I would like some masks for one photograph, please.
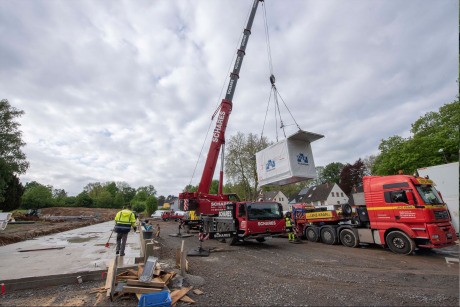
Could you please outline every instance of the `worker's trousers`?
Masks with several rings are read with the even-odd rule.
[[[117,240],[116,251],[120,251],[120,254],[124,254],[126,242],[127,241],[128,233],[117,233]]]
[[[288,237],[289,235],[289,241],[294,241],[295,239],[295,237],[294,232],[289,232]]]

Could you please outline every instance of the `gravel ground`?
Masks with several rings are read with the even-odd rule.
[[[410,256],[402,256],[377,246],[365,246],[353,249],[338,245],[332,246],[304,241],[300,244],[289,244],[286,238],[274,238],[263,243],[247,242],[239,246],[232,246],[213,240],[206,241],[202,246],[217,250],[208,257],[187,257],[191,268],[182,284],[202,290],[204,295],[188,294],[201,306],[233,306],[237,305],[294,306],[459,306],[459,271],[458,264],[446,265],[445,257],[458,257],[458,246],[427,253],[415,253]],[[71,306],[88,306],[99,305],[122,306],[137,306],[137,299],[131,296],[124,300],[118,299],[112,303],[104,298],[97,303],[97,294],[89,294],[90,289],[103,286],[105,282],[102,280],[71,285],[13,292],[1,296],[0,305]],[[186,251],[199,245],[197,235],[184,239],[167,236],[177,232],[177,222],[161,222],[161,236],[158,241],[161,247],[160,261],[174,268],[175,249],[180,247],[181,241],[185,240]],[[174,280],[174,285],[180,285],[181,279]]]

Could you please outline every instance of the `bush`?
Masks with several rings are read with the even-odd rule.
[[[143,202],[137,201],[132,204],[132,210],[139,214],[144,212],[146,208],[146,206],[145,202]]]

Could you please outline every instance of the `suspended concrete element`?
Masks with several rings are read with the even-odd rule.
[[[272,185],[280,186],[316,178],[317,176],[312,152],[311,143],[324,137],[323,135],[300,130],[298,132],[275,144],[256,153],[256,161],[259,186]]]

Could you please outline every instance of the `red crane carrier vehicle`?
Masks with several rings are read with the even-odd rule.
[[[394,253],[410,255],[416,248],[441,248],[455,245],[457,238],[448,209],[440,194],[435,188],[432,180],[418,177],[403,175],[382,177],[378,176],[368,176],[363,179],[363,192],[354,194],[355,206],[344,204],[332,210],[325,208],[304,208],[294,209],[293,213],[297,234],[304,236],[310,241],[315,242],[321,241],[330,245],[340,243],[348,247],[356,247],[361,243],[379,244],[390,248]]]
[[[201,232],[210,238],[228,238],[230,244],[249,239],[255,239],[261,242],[268,237],[286,232],[286,223],[283,217],[281,204],[274,202],[241,202],[236,194],[222,194],[225,134],[230,114],[232,110],[232,101],[239,76],[240,69],[243,61],[254,18],[258,5],[262,0],[254,0],[246,27],[237,54],[225,96],[214,115],[218,114],[215,128],[212,135],[212,140],[197,192],[184,192],[179,194],[179,209],[187,212],[183,221],[186,227],[192,228],[197,227],[201,228]],[[209,194],[212,180],[221,148],[222,152],[219,186],[217,195]]]

